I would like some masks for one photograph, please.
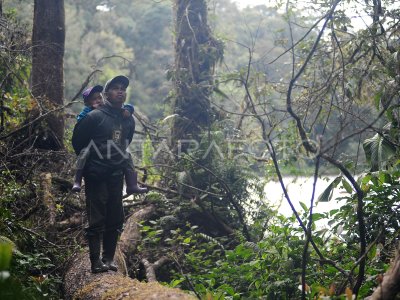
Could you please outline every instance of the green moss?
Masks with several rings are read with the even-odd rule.
[[[150,192],[146,194],[146,200],[150,202],[154,202],[156,203],[165,201],[165,196],[159,192],[151,191]]]

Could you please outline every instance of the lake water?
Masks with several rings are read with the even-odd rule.
[[[301,215],[303,211],[300,204],[301,201],[308,207],[310,207],[314,178],[312,177],[285,177],[283,180],[291,201],[299,214]],[[318,179],[315,191],[314,204],[313,213],[322,213],[327,212],[335,208],[339,208],[343,203],[343,200],[337,202],[335,199],[346,195],[345,191],[337,188],[333,190],[333,194],[331,200],[328,202],[318,202],[318,198],[325,190],[328,186],[337,176],[329,176],[323,179]],[[278,209],[278,212],[288,217],[293,214],[292,210],[286,198],[285,198],[279,181],[271,181],[266,183],[264,190],[264,196],[263,201],[268,204]],[[325,227],[327,221],[323,222],[319,222],[317,227]]]

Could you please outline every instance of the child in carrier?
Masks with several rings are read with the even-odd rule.
[[[77,117],[78,122],[87,116],[88,113],[94,109],[98,108],[104,104],[104,102],[101,93],[103,90],[103,86],[99,85],[95,85],[97,86],[87,88],[82,94],[83,99],[85,107],[79,114]],[[126,185],[126,194],[129,195],[135,193],[145,193],[149,190],[146,188],[139,187],[137,183],[137,172],[135,172],[132,157],[129,155],[127,166],[124,169],[124,173]],[[87,158],[89,154],[89,149],[84,148],[78,156],[74,183],[72,188],[72,192],[81,192],[81,184],[83,175],[83,171]],[[123,116],[127,118],[133,115],[134,111],[134,107],[130,104],[124,104],[123,109]]]

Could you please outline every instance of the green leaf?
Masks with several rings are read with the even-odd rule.
[[[312,217],[313,222],[317,221],[321,219],[324,219],[325,217],[325,215],[321,213],[314,213]]]
[[[0,243],[0,271],[4,271],[8,269],[9,267],[12,255],[12,250],[13,248],[12,244],[8,243]]]
[[[202,293],[205,293],[207,289],[206,288],[203,284],[198,283],[198,284],[195,285],[195,290]]]
[[[303,209],[304,211],[308,211],[308,208],[305,203],[300,201],[299,203]]]
[[[383,94],[381,89],[380,91],[375,94],[374,97],[374,101],[376,109],[378,109],[379,111],[380,107],[379,109],[380,105],[380,102]]]
[[[395,155],[396,151],[395,147],[389,142],[387,138],[385,138],[380,134],[376,133],[371,139],[366,139],[363,143],[363,147],[366,157],[367,161],[371,166],[371,171],[377,171],[383,167],[387,161]]]
[[[185,281],[184,277],[183,279],[177,279],[173,280],[170,284],[171,287],[175,287],[184,281]]]
[[[322,194],[318,197],[318,201],[321,202],[327,202],[331,200],[333,189],[337,187],[342,178],[342,176],[338,176],[329,184]]]
[[[10,244],[12,247],[12,253],[17,256],[23,256],[23,255],[17,248],[16,244],[10,239],[4,236],[0,236],[0,244]]]
[[[371,260],[374,258],[375,258],[377,250],[377,248],[376,244],[374,245],[373,245],[368,253],[368,259]]]
[[[371,173],[366,174],[364,177],[361,177],[361,184],[364,185],[368,183],[371,179],[372,176]]]
[[[349,183],[344,177],[342,180],[342,184],[347,193],[351,194],[353,191],[352,187]]]
[[[348,169],[353,169],[354,167],[354,162],[352,161],[348,161],[344,163],[344,166]]]
[[[387,172],[382,172],[379,176],[379,181],[380,179],[381,183],[392,183],[392,180],[390,174],[386,173]]]
[[[376,186],[380,186],[380,182],[378,178],[375,176],[371,177],[371,179],[372,183]]]
[[[151,227],[146,225],[147,226],[143,226],[142,229],[142,231],[148,231],[152,228]]]
[[[339,209],[333,209],[329,211],[329,215],[331,216],[335,216],[334,215],[339,212]]]
[[[230,295],[232,296],[236,294],[235,293],[234,287],[233,289],[230,285],[226,284],[222,284],[224,285],[221,285],[218,289],[224,290],[226,292]]]
[[[386,112],[386,115],[389,121],[390,120],[391,122],[395,122],[397,119],[397,111],[399,107],[399,105],[393,105],[389,107]],[[396,112],[393,111],[396,110]]]

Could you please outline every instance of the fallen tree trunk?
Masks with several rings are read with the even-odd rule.
[[[104,273],[92,274],[90,270],[90,265],[88,251],[78,254],[71,260],[67,271],[64,278],[64,292],[66,299],[86,300],[103,299],[133,299],[142,300],[179,299],[197,299],[181,290],[166,287],[156,282],[144,283],[126,276],[126,268],[124,256],[130,257],[130,251],[135,251],[141,238],[138,223],[147,218],[154,212],[155,208],[152,204],[133,214],[127,221],[126,226],[119,243],[119,248],[116,255],[116,262],[118,265],[118,272],[109,271]],[[120,251],[123,250],[124,254]]]
[[[76,255],[69,263],[69,267],[64,277],[64,294],[66,299],[100,299],[101,295],[105,295],[110,288],[109,283],[111,279],[108,278],[113,277],[124,277],[124,275],[121,271],[115,272],[110,272],[94,274],[91,273],[90,266],[89,255],[87,249],[85,251]],[[116,258],[119,270],[124,270],[119,253],[117,253]],[[103,282],[102,287],[96,286],[98,282]]]
[[[141,235],[139,227],[139,223],[149,218],[155,211],[155,205],[149,205],[135,212],[126,222],[124,226],[124,230],[121,235],[120,241],[119,242],[119,246],[122,252],[128,259],[131,254],[135,252],[140,240],[141,240]]]
[[[121,272],[109,272],[94,274],[90,273],[90,263],[87,251],[78,255],[71,261],[71,266],[64,279],[64,290],[66,299],[83,300],[106,299],[129,299],[144,300],[177,299],[188,300],[196,298],[178,289],[168,288],[163,286],[156,282],[144,283],[130,278],[126,276]],[[119,269],[123,269],[123,265],[120,260],[120,255],[118,261]]]

